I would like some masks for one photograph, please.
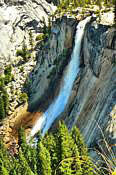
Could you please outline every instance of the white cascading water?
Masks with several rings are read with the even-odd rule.
[[[79,71],[80,60],[80,56],[81,44],[84,32],[85,26],[90,20],[90,17],[88,17],[82,21],[78,23],[75,39],[75,44],[72,55],[71,56],[71,60],[65,70],[63,76],[63,78],[60,91],[59,94],[53,102],[48,108],[42,116],[38,119],[36,123],[33,127],[31,131],[30,137],[34,136],[39,130],[42,130],[42,135],[44,135],[48,130],[51,126],[54,121],[64,110],[68,101],[73,85],[74,81],[76,78]]]

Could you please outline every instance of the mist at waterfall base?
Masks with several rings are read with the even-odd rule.
[[[58,95],[56,98],[48,108],[42,116],[38,119],[36,123],[33,127],[32,129],[29,138],[33,137],[40,129],[43,136],[48,130],[51,126],[54,121],[64,110],[69,99],[73,85],[74,81],[76,78],[79,71],[80,60],[80,56],[81,44],[83,38],[84,32],[85,27],[88,22],[89,22],[91,17],[87,17],[87,18],[80,22],[79,23],[77,27],[75,38],[75,45],[73,49],[72,56],[71,54],[71,59],[64,72],[61,85],[60,87],[61,87]]]

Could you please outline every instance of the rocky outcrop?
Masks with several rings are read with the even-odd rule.
[[[23,88],[22,78],[23,80],[26,72],[27,81],[26,82],[27,89],[29,96],[29,106],[28,110],[34,113],[30,113],[27,111],[27,105],[26,108],[22,106],[21,106],[16,109],[14,109],[14,111],[12,115],[3,120],[2,125],[0,129],[0,133],[4,136],[4,140],[9,146],[9,142],[14,142],[14,137],[16,136],[17,138],[17,132],[20,125],[25,127],[27,130],[31,128],[34,124],[37,119],[38,116],[40,116],[40,113],[34,111],[36,111],[43,112],[57,95],[60,87],[60,83],[63,71],[65,67],[68,63],[70,60],[70,55],[72,51],[73,43],[73,39],[74,39],[77,22],[77,21],[74,20],[76,19],[63,17],[62,19],[58,19],[54,22],[53,23],[49,37],[43,41],[36,42],[36,61],[33,60],[33,58],[29,59],[27,62],[20,65],[19,62],[13,68],[13,72],[15,79],[16,80],[8,84],[8,89],[12,84],[14,88],[12,89],[13,93],[11,97],[15,98],[16,101],[16,94],[17,91],[22,89],[20,86],[20,81],[22,85]],[[17,104],[15,100],[14,104],[18,105]],[[23,65],[23,69],[22,71],[22,67]],[[28,78],[27,74],[29,74]],[[13,104],[13,103],[12,101],[11,104]],[[31,72],[30,74],[28,73]]]
[[[33,69],[36,63],[36,52],[38,52],[38,50],[36,50],[37,41],[36,40],[36,36],[42,32],[43,32],[43,16],[45,19],[45,21],[47,25],[49,15],[54,11],[54,6],[50,4],[49,4],[44,0],[0,0],[0,77],[2,76],[4,79],[4,70],[7,66],[7,65],[11,64],[12,68],[11,75],[12,73],[12,81],[5,85],[5,89],[6,89],[9,96],[9,110],[7,114],[8,115],[2,122],[0,119],[0,135],[5,135],[6,139],[4,140],[7,140],[10,135],[19,115],[16,111],[20,111],[20,108],[23,108],[25,114],[25,109],[22,104],[21,104],[19,99],[21,94],[22,94],[22,90],[24,90],[24,84],[29,74]],[[22,57],[21,56],[17,56],[17,50],[23,49],[22,48],[24,41],[27,48],[29,56],[30,55],[28,59],[24,61]],[[30,39],[33,41],[33,51],[30,44],[30,43]],[[32,38],[30,38],[30,32],[30,30],[32,34]],[[10,123],[12,123],[12,128],[10,127]],[[1,91],[0,94],[1,96]]]
[[[99,25],[94,21],[93,23],[89,24],[86,28],[83,43],[81,62],[83,63],[79,76],[75,82],[75,84],[72,92],[76,94],[68,107],[68,112],[65,113],[64,117],[67,124],[69,128],[76,124],[80,129],[83,134],[87,144],[91,147],[99,145],[100,139],[103,139],[103,132],[108,140],[110,145],[115,146],[116,142],[116,30],[115,28],[101,25]],[[78,80],[79,78],[79,83],[76,83]],[[69,116],[66,119],[65,116]],[[76,93],[75,91],[76,88]]]
[[[73,87],[69,102],[64,112],[59,119],[64,119],[69,129],[75,124],[80,128],[89,147],[99,145],[99,141],[102,137],[101,129],[107,137],[111,146],[115,146],[116,134],[116,59],[116,31],[114,27],[97,24],[95,21],[88,24],[86,27],[81,50],[80,71]],[[51,33],[47,39],[38,44],[36,42],[37,63],[34,68],[35,62],[26,63],[24,72],[14,69],[22,78],[28,67],[31,63],[33,69],[29,76],[28,86],[29,102],[29,111],[37,111],[44,112],[57,95],[59,90],[61,77],[64,69],[70,60],[70,56],[73,48],[73,41],[77,22],[73,19],[64,17],[62,19],[58,19],[54,22],[51,31]],[[47,21],[49,14],[53,8],[44,0],[28,0],[24,1],[18,0],[8,0],[10,1],[1,0],[0,3],[0,61],[1,65],[12,62],[16,59],[16,50],[22,47],[23,39],[29,47],[29,30],[33,32],[34,37],[41,32],[43,24],[42,22],[43,15]],[[10,135],[14,126],[15,121],[11,122],[11,127],[10,124],[11,117],[6,126]],[[6,130],[4,123],[0,131],[1,132]],[[18,81],[18,77],[16,77],[16,81]],[[29,73],[32,69],[29,69]],[[17,90],[20,87],[16,87]]]
[[[6,89],[8,93],[9,97],[9,101],[10,103],[8,115],[11,115],[20,104],[19,103],[19,97],[22,92],[23,86],[29,73],[31,72],[36,63],[36,52],[39,52],[36,49],[37,40],[36,42],[36,36],[43,31],[43,16],[47,25],[47,23],[49,15],[53,12],[53,7],[44,0],[37,1],[35,0],[28,0],[24,1],[20,0],[1,0],[0,3],[0,75],[4,76],[3,73],[1,74],[6,67],[6,66],[10,64],[12,65],[12,69],[13,81],[12,81],[6,85]],[[17,54],[22,48],[24,44],[24,41],[28,51],[29,58],[24,61],[22,57],[18,56]],[[31,39],[33,46],[33,50],[31,47],[30,41]],[[30,37],[30,33],[31,31],[31,35]]]
[[[62,75],[64,69],[70,59],[70,55],[72,50],[74,35],[76,27],[76,21],[72,18],[69,19],[65,17],[61,18],[63,19],[57,19],[53,25],[51,31],[51,33],[49,39],[42,44],[42,48],[39,48],[39,52],[37,58],[38,59],[37,64],[30,76],[31,78],[31,82],[28,87],[29,91],[30,98],[29,103],[29,110],[32,111],[39,110],[43,112],[48,106],[57,94],[59,89],[60,83],[60,79]]]
[[[116,127],[115,123],[116,117],[116,110],[115,106],[116,102],[116,46],[116,32],[115,28],[101,24],[98,24],[94,18],[93,22],[91,21],[86,27],[82,45],[80,65],[80,71],[76,80],[73,87],[69,102],[65,110],[62,115],[54,123],[55,127],[59,119],[64,119],[70,129],[75,123],[79,127],[84,136],[85,140],[89,147],[98,147],[100,140],[103,139],[103,132],[106,137],[108,142],[111,147],[115,146],[116,132]],[[34,109],[35,104],[40,111],[44,112],[45,110],[57,94],[57,89],[59,83],[57,82],[59,73],[53,74],[53,77],[48,76],[55,66],[56,71],[63,65],[61,64],[56,64],[56,60],[59,58],[58,54],[61,55],[64,49],[72,47],[72,42],[71,38],[75,32],[71,32],[72,25],[62,20],[62,22],[59,29],[58,22],[52,29],[52,33],[49,44],[44,46],[48,49],[47,55],[45,51],[41,51],[38,57],[38,63],[34,71],[33,78],[33,82],[31,86],[31,96],[30,105]],[[57,86],[53,89],[52,86],[55,82]],[[62,57],[65,61],[68,57]],[[49,83],[53,79],[53,84]],[[42,58],[47,58],[42,61]],[[39,70],[44,70],[43,72]],[[50,95],[52,91],[51,97]],[[56,94],[53,93],[56,92]]]
[[[12,0],[4,1],[6,0],[1,0],[0,3],[0,63],[3,64],[7,62],[13,62],[16,58],[16,51],[17,49],[22,47],[22,43],[24,39],[27,45],[29,45],[29,33],[30,29],[32,31],[34,36],[38,34],[36,33],[41,33],[41,27],[43,26],[42,21],[43,17],[44,17],[46,21],[46,23],[51,12],[53,12],[53,7],[44,0],[38,0],[40,1],[34,0],[28,0],[24,1],[20,0]]]

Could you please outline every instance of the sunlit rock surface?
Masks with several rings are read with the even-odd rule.
[[[102,137],[101,129],[103,131],[109,142],[112,148],[115,148],[116,140],[116,68],[116,29],[108,25],[98,24],[94,21],[86,26],[81,51],[80,70],[78,78],[75,80],[71,95],[70,96],[69,101],[60,119],[64,119],[68,127],[71,128],[76,124],[80,129],[83,134],[87,144],[92,147],[99,144],[99,141]],[[30,75],[29,74],[31,80],[29,90],[29,107],[31,111],[37,111],[44,112],[57,95],[59,90],[60,80],[63,74],[63,70],[68,63],[69,62],[71,53],[74,46],[74,39],[76,26],[77,22],[73,19],[63,17],[62,19],[58,19],[53,23],[52,32],[49,39],[44,43],[42,48],[37,48],[39,51],[37,57],[37,63]],[[33,31],[34,35],[41,32],[42,23],[41,22],[43,15],[47,21],[49,14],[54,8],[44,0],[26,0],[20,1],[12,0],[7,1],[1,0],[0,3],[0,65],[11,62],[16,58],[16,49],[21,48],[24,38],[28,46],[29,38],[29,30]],[[12,121],[8,121],[8,125],[2,126],[6,129],[1,129],[1,135],[8,127],[8,133],[6,139],[8,138],[11,133],[11,128],[14,128],[15,122],[10,119]],[[57,122],[55,120],[55,127]]]
[[[25,0],[27,1],[21,0],[10,0],[6,1],[2,0],[0,2],[0,62],[1,64],[5,62],[5,60],[8,61],[12,61],[15,59],[16,55],[16,50],[19,48],[21,48],[23,40],[25,40],[25,41],[28,46],[29,40],[29,30],[33,30],[32,31],[34,34],[41,33],[41,28],[43,25],[41,21],[42,21],[43,17],[45,18],[46,22],[47,22],[49,14],[53,12],[54,8],[44,0]]]
[[[30,93],[29,110],[32,111],[39,110],[43,112],[49,105],[57,94],[59,90],[60,80],[65,67],[68,63],[70,61],[71,51],[72,53],[73,44],[75,33],[77,23],[78,22],[74,20],[76,19],[64,17],[62,19],[58,18],[53,24],[51,31],[51,34],[48,40],[44,43],[37,56],[37,64],[31,75],[32,76],[31,81],[31,83],[29,89]]]
[[[95,21],[94,23],[88,25],[85,31],[85,36],[84,36],[81,61],[82,62],[82,66],[80,74],[80,83],[78,84],[78,88],[76,96],[72,99],[75,100],[69,106],[67,114],[66,122],[70,129],[75,123],[80,129],[83,134],[87,144],[91,146],[98,144],[99,139],[103,139],[102,132],[103,131],[105,136],[109,139],[109,144],[113,146],[116,144],[116,112],[115,108],[116,102],[116,28],[101,25],[97,25]]]

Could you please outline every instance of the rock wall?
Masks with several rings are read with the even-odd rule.
[[[0,63],[3,65],[7,63],[8,62],[13,62],[16,58],[16,50],[22,47],[23,40],[25,40],[26,44],[29,45],[29,31],[31,30],[34,36],[38,34],[36,33],[41,33],[42,31],[41,27],[43,26],[42,21],[43,17],[44,17],[46,21],[46,23],[51,12],[53,12],[53,7],[44,0],[25,0],[27,1],[21,0],[0,0]]]
[[[107,25],[99,24],[94,20],[92,21],[86,27],[84,36],[82,44],[80,66],[80,71],[75,81],[71,96],[68,104],[65,110],[62,115],[54,123],[52,128],[56,127],[57,123],[59,119],[64,119],[70,129],[75,123],[79,127],[84,136],[85,140],[89,147],[93,147],[100,144],[99,142],[102,137],[102,131],[104,132],[104,136],[106,136],[110,145],[115,147],[116,135],[116,105],[115,107],[116,101],[116,29],[113,27]],[[67,64],[66,60],[70,58],[70,48],[72,52],[72,43],[75,29],[74,25],[77,24],[72,20],[64,18],[60,21],[59,19],[53,26],[51,36],[38,56],[38,63],[33,73],[32,77],[32,83],[30,87],[31,91],[30,102],[30,109],[35,110],[39,109],[40,111],[44,112],[57,94],[57,90],[60,85],[59,77],[59,73],[58,69],[62,66],[62,62],[57,64],[57,60],[61,61],[59,56],[63,53],[64,49],[68,49],[67,56],[60,56]],[[56,71],[51,76],[51,73],[54,69],[54,67]],[[64,65],[61,74],[62,77],[62,72],[65,67]]]
[[[4,0],[0,0],[0,76],[4,77],[4,71],[7,66],[7,65],[11,64],[12,66],[12,72],[13,78],[5,87],[9,96],[9,100],[10,104],[9,108],[8,115],[11,115],[19,105],[21,105],[19,100],[20,96],[20,95],[24,89],[23,87],[26,80],[29,74],[32,70],[36,63],[36,54],[38,50],[35,45],[38,45],[38,40],[37,42],[36,38],[39,34],[43,32],[43,25],[44,27],[43,17],[45,18],[46,24],[47,26],[48,18],[50,15],[54,10],[54,6],[49,4],[44,0],[38,0],[40,1],[32,0],[8,0],[10,1]],[[25,46],[26,44],[28,57],[25,61],[23,57],[17,55],[19,54],[16,54],[23,50],[22,49],[24,45],[25,42]]]
[[[18,107],[12,115],[4,119],[1,124],[0,131],[0,135],[4,135],[4,142],[8,145],[10,145],[17,140],[17,133],[18,129],[20,126],[24,126],[26,130],[26,132],[31,131],[30,130],[35,123],[38,117],[40,117],[40,112],[44,112],[45,110],[57,94],[59,90],[61,77],[64,69],[70,60],[70,55],[72,51],[73,43],[73,39],[74,39],[77,22],[72,18],[69,19],[65,17],[61,18],[63,19],[57,19],[53,24],[49,38],[44,41],[39,42],[36,46],[37,54],[37,62],[33,69],[27,78],[28,79],[27,84],[27,88],[29,96],[29,106],[27,111],[27,105]],[[25,62],[26,71],[26,73],[29,66],[28,61],[26,64]],[[24,70],[21,75],[18,71],[19,78],[24,76]],[[17,86],[18,81],[14,82]],[[14,88],[13,91],[15,91]],[[15,97],[14,94],[13,97]]]
[[[103,136],[101,130],[105,133],[104,134],[109,141],[109,144],[115,147],[116,143],[116,29],[112,27],[108,26],[98,25],[95,21],[91,23],[86,27],[83,43],[81,57],[81,69],[74,86],[72,93],[73,100],[70,101],[65,112],[64,117],[67,124],[70,129],[75,123],[79,127],[84,136],[86,142],[90,147],[92,146],[99,145],[100,139],[103,139]],[[66,119],[65,116],[69,116]]]
[[[85,30],[81,52],[80,71],[73,87],[69,102],[64,112],[59,119],[64,119],[70,129],[75,123],[80,129],[83,134],[87,144],[90,146],[98,145],[99,140],[101,137],[101,128],[109,140],[110,145],[114,146],[116,143],[116,75],[116,29],[112,27],[98,24],[95,21],[88,24]],[[33,70],[29,76],[29,87],[28,91],[29,95],[29,111],[40,111],[44,112],[57,94],[59,90],[61,77],[64,69],[69,61],[73,46],[73,41],[77,23],[74,19],[63,17],[62,19],[58,19],[54,22],[49,39],[42,43],[43,44],[36,45],[37,57],[37,63]],[[21,47],[24,38],[28,46],[29,36],[29,30],[32,30],[35,35],[41,32],[42,23],[41,22],[43,15],[47,21],[49,14],[54,8],[44,0],[29,0],[23,1],[15,0],[9,1],[1,0],[0,3],[0,65],[11,62],[13,62],[16,57],[16,49]]]
[[[39,48],[39,52],[37,56],[38,61],[36,66],[31,74],[31,83],[30,83],[28,88],[30,97],[29,102],[29,110],[32,111],[39,110],[43,112],[48,106],[54,98],[58,92],[60,84],[60,79],[62,75],[64,69],[70,59],[70,55],[72,51],[73,42],[75,30],[76,30],[76,26],[77,22],[72,18],[69,19],[65,17],[61,18],[63,19],[58,19],[54,22],[52,27],[50,36],[48,40],[43,43],[41,48]]]
[[[102,25],[97,23],[95,19],[92,21],[86,27],[84,36],[82,44],[80,66],[80,71],[75,81],[71,96],[68,104],[65,110],[62,115],[54,123],[52,128],[56,127],[57,123],[59,119],[64,119],[70,129],[75,123],[79,127],[84,136],[85,140],[89,147],[93,147],[99,144],[99,140],[104,137],[102,137],[102,130],[107,138],[110,145],[115,148],[116,134],[116,105],[116,63],[116,30],[114,27]],[[73,39],[76,25],[75,20],[64,18],[62,20],[58,19],[53,25],[51,35],[49,39],[44,45],[44,46],[38,55],[38,61],[36,67],[32,73],[32,81],[30,85],[30,102],[29,107],[30,111],[34,111],[39,110],[40,112],[44,112],[57,95],[60,85],[60,75],[61,77],[66,64],[68,63],[71,54],[73,43]],[[62,55],[65,50],[66,54]],[[59,70],[62,66],[62,68],[59,72]]]

